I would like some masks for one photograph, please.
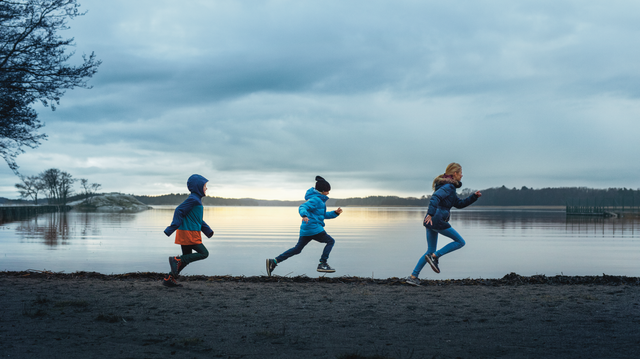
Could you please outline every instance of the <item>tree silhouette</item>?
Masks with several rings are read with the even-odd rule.
[[[38,101],[54,110],[67,89],[72,89],[77,87],[88,88],[86,81],[96,73],[101,61],[96,59],[94,54],[82,55],[83,63],[77,66],[72,66],[65,63],[75,54],[66,50],[74,45],[73,38],[63,39],[56,33],[61,30],[67,30],[67,20],[86,14],[79,11],[80,5],[74,0],[0,0],[0,154],[17,175],[18,166],[15,160],[17,155],[24,152],[23,147],[36,148],[46,136],[37,132],[44,125],[37,119],[37,114],[31,106]]]

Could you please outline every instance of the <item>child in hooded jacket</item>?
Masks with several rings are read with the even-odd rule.
[[[456,193],[456,189],[462,186],[461,179],[463,178],[461,165],[455,162],[449,164],[444,173],[436,177],[432,184],[434,192],[430,200],[429,206],[423,224],[426,228],[427,243],[428,247],[427,251],[419,260],[411,275],[406,279],[406,283],[415,286],[421,285],[418,277],[424,266],[428,263],[434,272],[440,273],[439,262],[439,258],[463,247],[466,243],[459,233],[449,225],[451,207],[460,209],[464,208],[476,202],[483,195],[479,190],[464,199],[460,199]],[[453,240],[436,252],[439,233]]]
[[[176,231],[175,243],[181,245],[182,255],[169,257],[171,272],[164,278],[163,285],[170,287],[183,286],[175,281],[183,269],[189,264],[195,261],[202,260],[208,257],[209,253],[205,246],[202,243],[201,232],[205,234],[210,239],[214,233],[203,219],[203,210],[202,199],[206,194],[208,180],[202,176],[197,174],[192,174],[187,181],[187,187],[191,193],[184,202],[175,209],[172,224],[163,231],[168,237]]]
[[[331,273],[336,271],[326,263],[335,241],[324,229],[324,219],[330,219],[338,217],[343,211],[341,208],[328,212],[326,210],[326,203],[331,186],[325,179],[320,176],[316,176],[316,185],[308,190],[305,195],[306,202],[299,206],[299,213],[302,218],[302,222],[300,228],[300,236],[296,246],[286,251],[274,259],[266,259],[266,269],[269,277],[277,265],[289,258],[300,253],[305,246],[312,240],[325,244],[317,269],[318,272],[326,272]]]

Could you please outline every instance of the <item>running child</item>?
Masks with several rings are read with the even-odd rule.
[[[300,253],[305,246],[312,240],[325,244],[317,269],[318,272],[324,272],[331,273],[336,271],[327,262],[330,253],[334,245],[335,241],[324,229],[324,219],[330,219],[335,218],[343,212],[341,208],[328,212],[326,210],[326,203],[331,186],[325,179],[320,176],[316,176],[316,181],[315,188],[311,188],[306,192],[305,197],[306,202],[299,207],[299,213],[302,218],[302,222],[300,228],[300,236],[296,246],[286,251],[274,259],[266,259],[266,269],[269,277],[277,265],[289,258]]]
[[[464,199],[460,199],[456,193],[456,189],[462,187],[461,179],[463,178],[461,165],[457,163],[450,163],[447,167],[444,174],[437,176],[434,180],[432,186],[434,192],[431,198],[426,216],[422,224],[426,227],[426,234],[428,247],[427,251],[419,260],[411,275],[406,279],[406,283],[415,286],[421,285],[418,277],[423,267],[428,263],[434,272],[440,273],[439,262],[439,258],[453,251],[460,249],[465,245],[465,241],[455,229],[453,229],[449,223],[450,215],[450,211],[452,207],[461,209],[470,205],[475,202],[482,195],[479,190]],[[453,240],[436,252],[439,233]]]
[[[203,210],[202,199],[206,194],[208,180],[202,176],[197,174],[192,174],[187,181],[187,187],[191,193],[186,200],[175,209],[172,224],[163,231],[169,237],[174,231],[176,232],[175,243],[181,245],[182,255],[169,257],[171,272],[164,278],[163,285],[170,287],[182,286],[176,280],[183,269],[190,263],[207,258],[209,253],[205,246],[202,244],[201,231],[210,239],[215,232],[203,221]]]

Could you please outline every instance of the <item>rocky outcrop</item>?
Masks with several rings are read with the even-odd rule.
[[[107,194],[101,196],[93,197],[74,205],[74,209],[81,211],[113,212],[129,212],[127,213],[140,212],[151,208],[153,208],[141,202],[131,195],[117,194]]]

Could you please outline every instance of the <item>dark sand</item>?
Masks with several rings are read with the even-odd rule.
[[[521,277],[514,274],[499,280],[431,281],[420,287],[411,287],[396,279],[374,281],[366,278],[184,277],[182,288],[165,288],[160,283],[158,274],[136,274],[113,276],[85,273],[68,274],[0,272],[0,358],[397,358],[638,358],[640,350],[640,279],[624,277]]]

